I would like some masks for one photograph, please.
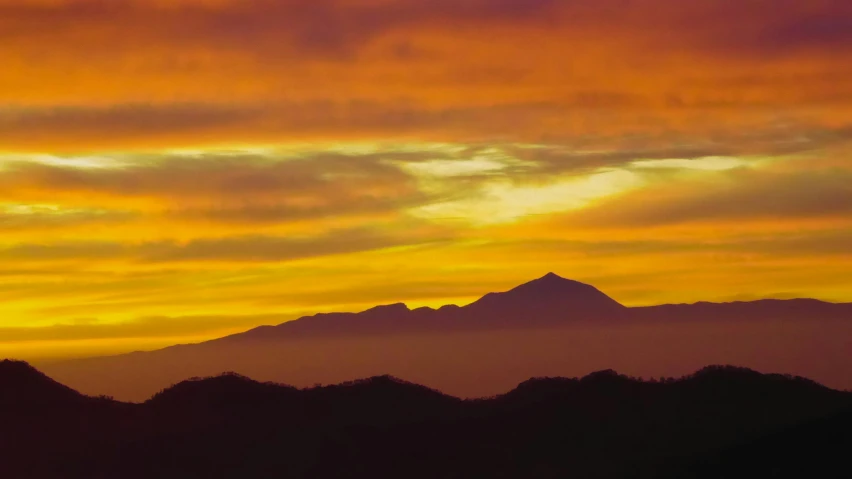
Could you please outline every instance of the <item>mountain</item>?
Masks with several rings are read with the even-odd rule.
[[[836,304],[807,299],[625,307],[591,285],[569,280],[552,273],[504,292],[489,293],[469,305],[411,309],[402,303],[374,307],[363,312],[319,314],[198,344],[176,346],[156,351],[40,364],[50,375],[88,394],[104,394],[139,402],[167,385],[188,377],[217,375],[225,371],[306,387],[317,382],[332,383],[392,373],[464,397],[492,395],[534,375],[579,375],[606,368],[617,368],[638,375],[664,376],[681,375],[709,363],[739,364],[763,371],[781,370],[814,378],[835,388],[852,388],[852,367],[848,360],[848,337],[852,337],[852,304]]]
[[[625,307],[592,286],[563,278],[552,272],[543,277],[519,286],[507,292],[501,293],[489,293],[477,301],[460,309],[460,314],[466,324],[475,323],[484,326],[492,325],[509,326],[520,323],[525,325],[544,326],[558,325],[566,321],[619,319],[626,312]]]
[[[53,408],[63,406],[71,406],[82,402],[86,399],[77,392],[51,379],[25,362],[20,361],[2,360],[0,366],[0,408]]]
[[[182,381],[140,404],[124,404],[88,398],[92,407],[60,413],[67,418],[32,416],[27,423],[15,422],[21,406],[0,408],[0,477],[39,479],[160,478],[345,478],[405,477],[414,479],[439,477],[556,478],[694,477],[677,474],[703,464],[706,470],[752,449],[755,468],[778,461],[762,444],[775,444],[797,430],[833,433],[820,425],[852,408],[852,394],[832,390],[801,378],[762,374],[742,368],[712,367],[679,379],[643,381],[606,370],[579,378],[533,378],[494,398],[463,400],[388,376],[304,389],[257,381],[235,374]],[[792,437],[809,454],[816,454],[801,437]],[[11,387],[8,377],[0,376],[0,391]],[[58,389],[49,389],[43,394],[64,394]]]
[[[422,308],[412,310],[402,303],[374,307],[360,313],[341,313],[321,314],[305,317],[276,326],[264,326],[223,339],[230,341],[237,340],[292,337],[355,335],[483,330],[509,328],[552,327],[571,322],[594,320],[611,320],[620,318],[628,311],[625,307],[592,286],[549,273],[543,277],[521,285],[506,292],[498,293],[489,293],[471,304],[461,307],[450,305],[438,309]]]
[[[852,304],[836,304],[811,299],[761,300],[750,302],[676,304],[627,308],[592,286],[549,273],[544,276],[505,292],[489,293],[469,305],[463,306],[448,305],[438,309],[426,308],[410,309],[403,303],[378,306],[359,313],[330,313],[304,317],[275,326],[265,326],[217,340],[231,341],[315,337],[331,337],[409,333],[434,333],[509,329],[550,328],[575,323],[590,322],[640,320],[771,320],[820,318],[852,319]]]
[[[845,320],[852,319],[852,304],[848,303],[842,304],[832,303],[811,299],[791,299],[787,300],[766,299],[749,302],[738,302],[720,303],[700,302],[692,304],[674,304],[631,308],[631,316],[636,319],[723,320],[806,320],[810,318],[837,319]]]

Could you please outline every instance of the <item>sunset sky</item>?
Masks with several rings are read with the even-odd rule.
[[[800,297],[852,302],[852,0],[0,0],[0,357],[44,358],[114,353],[203,340],[320,311],[352,311],[383,303],[407,302],[411,307],[469,302],[488,291],[503,290],[551,271],[592,284],[626,305]]]

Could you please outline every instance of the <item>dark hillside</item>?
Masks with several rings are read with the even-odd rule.
[[[784,432],[804,428],[829,439],[839,431],[821,420],[852,407],[850,394],[828,389],[807,380],[728,367],[712,367],[678,380],[642,381],[607,370],[578,379],[534,378],[495,398],[463,401],[389,376],[303,390],[270,383],[260,383],[235,374],[185,381],[159,393],[144,404],[135,405],[81,396],[22,363],[1,363],[0,374],[3,408],[0,412],[0,449],[3,477],[50,478],[255,478],[498,477],[527,478],[572,477],[591,478],[658,477],[707,461],[743,463],[739,452],[755,443],[756,453],[748,456],[752,469],[771,459],[775,442],[788,443]],[[838,447],[815,448],[801,440],[802,455],[833,455]]]

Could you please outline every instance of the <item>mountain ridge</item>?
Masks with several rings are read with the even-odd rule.
[[[565,278],[551,272],[541,277],[517,286],[505,292],[491,292],[468,304],[461,306],[450,304],[437,308],[425,307],[413,309],[401,302],[374,306],[360,312],[336,312],[308,315],[276,325],[264,325],[239,333],[207,341],[212,342],[252,339],[315,336],[329,335],[443,332],[505,328],[553,327],[574,322],[649,319],[674,319],[669,316],[684,314],[693,318],[710,319],[719,314],[730,314],[740,316],[747,314],[772,315],[783,318],[819,313],[852,318],[852,303],[836,303],[808,298],[778,299],[761,299],[750,301],[678,303],[630,307],[624,306],[592,285]],[[808,306],[820,311],[807,311]]]
[[[763,439],[820,423],[852,408],[852,392],[835,391],[805,379],[728,366],[710,366],[682,378],[648,381],[606,370],[574,378],[532,378],[503,394],[488,398],[464,400],[386,375],[326,386],[299,389],[272,383],[263,383],[235,374],[181,381],[139,405],[86,398],[85,407],[58,407],[54,401],[0,408],[0,476],[42,479],[238,478],[289,477],[319,479],[390,477],[428,478],[439,477],[588,477],[617,479],[643,477],[694,477],[681,471],[681,466],[704,465],[708,460],[728,464],[730,459],[715,459],[716,453],[733,447],[747,455],[755,443],[760,455],[753,471],[772,459]],[[842,464],[848,435],[835,434],[818,439],[835,453],[825,459]],[[0,390],[20,390],[9,380],[22,377],[0,367]],[[39,371],[31,368],[18,370],[34,381],[44,376]],[[726,477],[755,477],[745,474]]]
[[[271,381],[259,381],[233,371],[205,377],[193,377],[177,382],[155,394],[141,404],[151,403],[175,393],[188,393],[192,395],[199,389],[236,389],[240,388],[255,389],[267,388],[296,393],[309,393],[313,391],[367,388],[386,385],[417,390],[430,394],[439,394],[448,398],[469,401],[489,400],[507,396],[535,385],[566,384],[582,385],[602,382],[640,384],[683,384],[692,382],[715,381],[740,383],[755,382],[796,385],[814,390],[829,391],[846,395],[852,400],[852,391],[844,391],[831,388],[805,377],[787,374],[759,372],[749,368],[726,365],[709,365],[689,374],[675,378],[654,378],[646,379],[623,374],[611,369],[596,371],[577,377],[532,377],[504,393],[481,398],[465,399],[388,374],[330,384],[299,388],[287,384]],[[36,394],[99,399],[79,392],[54,380],[25,361],[6,359],[0,361],[0,390],[17,394],[26,397],[32,397]],[[199,398],[210,399],[212,395],[202,394]],[[42,382],[50,385],[49,390],[42,387]]]
[[[80,390],[140,402],[166,386],[187,377],[212,375],[228,371],[306,386],[390,373],[469,398],[494,394],[526,378],[540,374],[577,375],[608,368],[658,376],[681,375],[707,364],[731,363],[763,370],[781,370],[812,377],[834,387],[850,388],[847,338],[852,332],[852,304],[839,304],[808,300],[771,300],[752,302],[624,307],[592,286],[550,274],[504,292],[489,294],[468,305],[413,309],[400,302],[371,308],[359,313],[324,313],[193,344],[176,345],[152,351],[38,363],[51,375]]]
[[[394,303],[375,306],[357,313],[321,313],[302,317],[273,326],[262,326],[240,333],[212,340],[258,339],[265,334],[275,337],[291,334],[295,336],[320,334],[410,332],[426,332],[520,326],[516,320],[518,315],[526,315],[523,326],[555,326],[567,319],[564,314],[573,312],[575,317],[570,319],[588,320],[592,318],[603,319],[621,314],[626,308],[591,285],[560,277],[553,272],[542,277],[517,286],[507,291],[487,293],[476,301],[464,306],[446,305],[436,309],[427,307],[411,309],[404,303]]]

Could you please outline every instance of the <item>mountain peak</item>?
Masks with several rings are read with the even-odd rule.
[[[362,313],[374,313],[372,314],[381,313],[393,314],[396,313],[406,313],[410,311],[409,307],[404,303],[393,303],[395,304],[381,305],[370,308]]]
[[[590,285],[566,278],[552,272],[551,272],[539,278],[524,284],[549,285],[560,285],[564,287],[573,286],[582,286],[592,288]]]
[[[603,294],[593,286],[577,281],[565,278],[551,272],[539,278],[520,285],[512,289],[507,293],[532,293],[538,295],[555,295],[570,294],[577,297],[590,296],[599,296]]]
[[[561,276],[552,272],[550,272],[545,275],[522,284],[521,286],[524,284],[546,284],[550,283],[555,284],[575,283],[582,284],[567,278]]]
[[[514,318],[526,318],[527,323],[533,322],[556,324],[570,318],[591,318],[612,317],[626,308],[591,285],[564,278],[552,272],[503,293],[490,293],[466,308],[476,310],[485,318],[492,320],[499,317]]]

